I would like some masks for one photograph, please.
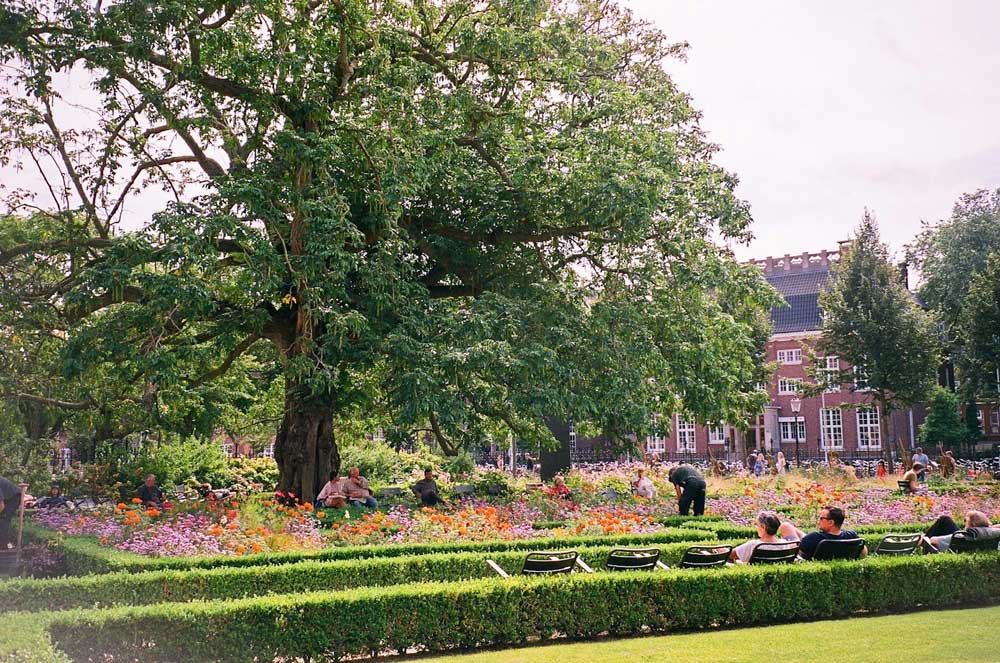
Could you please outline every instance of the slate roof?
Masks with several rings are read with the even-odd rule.
[[[767,280],[784,298],[789,306],[772,309],[770,315],[774,326],[773,333],[783,333],[813,331],[823,327],[818,302],[818,294],[830,278],[830,270],[826,267],[822,268],[814,267],[806,271],[775,271],[765,274]]]

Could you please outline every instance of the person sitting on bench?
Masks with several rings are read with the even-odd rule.
[[[432,468],[426,468],[424,472],[424,478],[411,486],[412,491],[420,500],[422,505],[432,507],[445,502],[440,498],[439,489],[434,479]]]
[[[938,518],[924,534],[921,543],[925,552],[947,552],[950,548],[953,534],[960,529],[950,516],[943,515]],[[975,510],[971,510],[966,513],[965,520],[965,530],[977,527],[1000,529],[993,526],[985,513]]]
[[[907,491],[910,493],[915,493],[918,489],[918,478],[924,470],[924,466],[920,463],[913,463],[912,468],[903,474],[902,481],[907,482],[908,486]]]
[[[824,540],[838,540],[859,538],[856,532],[845,529],[841,529],[846,517],[845,513],[840,507],[826,506],[821,509],[818,516],[818,531],[805,534],[800,530],[796,529],[796,533],[800,538],[800,556],[804,559],[808,560],[812,558],[820,542]],[[868,553],[866,545],[861,552],[860,557],[865,557]]]
[[[776,513],[772,511],[761,511],[758,515],[755,522],[758,538],[750,540],[734,548],[730,556],[730,562],[748,563],[755,548],[762,543],[778,543],[786,541],[796,541],[800,538],[796,529],[791,523],[782,523]]]

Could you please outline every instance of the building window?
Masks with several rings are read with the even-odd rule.
[[[801,349],[795,349],[777,350],[777,359],[779,363],[783,365],[796,364],[801,364]]]
[[[383,429],[380,426],[371,436],[372,441],[377,442],[385,442],[385,434]]]
[[[797,378],[790,378],[778,377],[778,395],[785,395],[796,394],[799,390],[801,386],[802,380]]]
[[[261,457],[268,458],[274,458],[275,442],[272,441],[262,449],[261,453]]]
[[[806,433],[806,427],[804,418],[788,417],[781,417],[779,420],[779,430],[781,442],[804,442],[807,440]]]
[[[62,472],[67,472],[71,469],[72,451],[70,448],[59,448],[58,465],[58,469]]]
[[[839,376],[839,359],[835,356],[822,357],[820,368],[820,376],[826,387],[825,391],[828,393],[835,393],[840,391]]]
[[[991,414],[991,432],[995,434],[996,433],[1000,433],[1000,406],[994,404]]]
[[[577,434],[575,426],[575,422],[570,422],[569,427],[568,436],[569,444],[571,451],[575,453],[577,449]]]
[[[224,442],[220,444],[222,454],[226,457],[232,457],[233,455],[234,447],[233,443],[229,442]]]
[[[824,449],[843,449],[843,437],[842,414],[840,408],[820,409],[822,429],[822,441]]]
[[[867,371],[863,367],[855,366],[853,367],[854,377],[854,391],[869,391],[870,389],[868,379],[869,379]]]
[[[696,451],[696,438],[695,434],[696,428],[694,422],[685,421],[677,418],[677,450],[682,453],[687,452],[692,452]]]
[[[708,430],[708,440],[709,444],[726,444],[726,426],[723,424],[716,427],[710,427]]]
[[[881,449],[881,444],[878,407],[873,408],[861,408],[857,410],[858,444],[858,449]]]

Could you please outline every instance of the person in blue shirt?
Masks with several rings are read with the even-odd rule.
[[[821,509],[818,518],[818,531],[806,534],[801,530],[795,529],[800,539],[800,556],[807,560],[812,558],[819,543],[824,540],[837,539],[851,539],[858,538],[857,533],[852,530],[842,529],[845,518],[845,513],[841,508],[833,506],[826,506]],[[865,557],[868,553],[867,546],[862,549],[861,557]]]

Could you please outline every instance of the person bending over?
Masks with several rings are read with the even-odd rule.
[[[678,501],[678,508],[680,515],[687,516],[692,505],[696,516],[703,516],[706,493],[706,483],[704,478],[696,468],[688,464],[681,464],[670,469],[668,475],[668,481],[674,485]]]

